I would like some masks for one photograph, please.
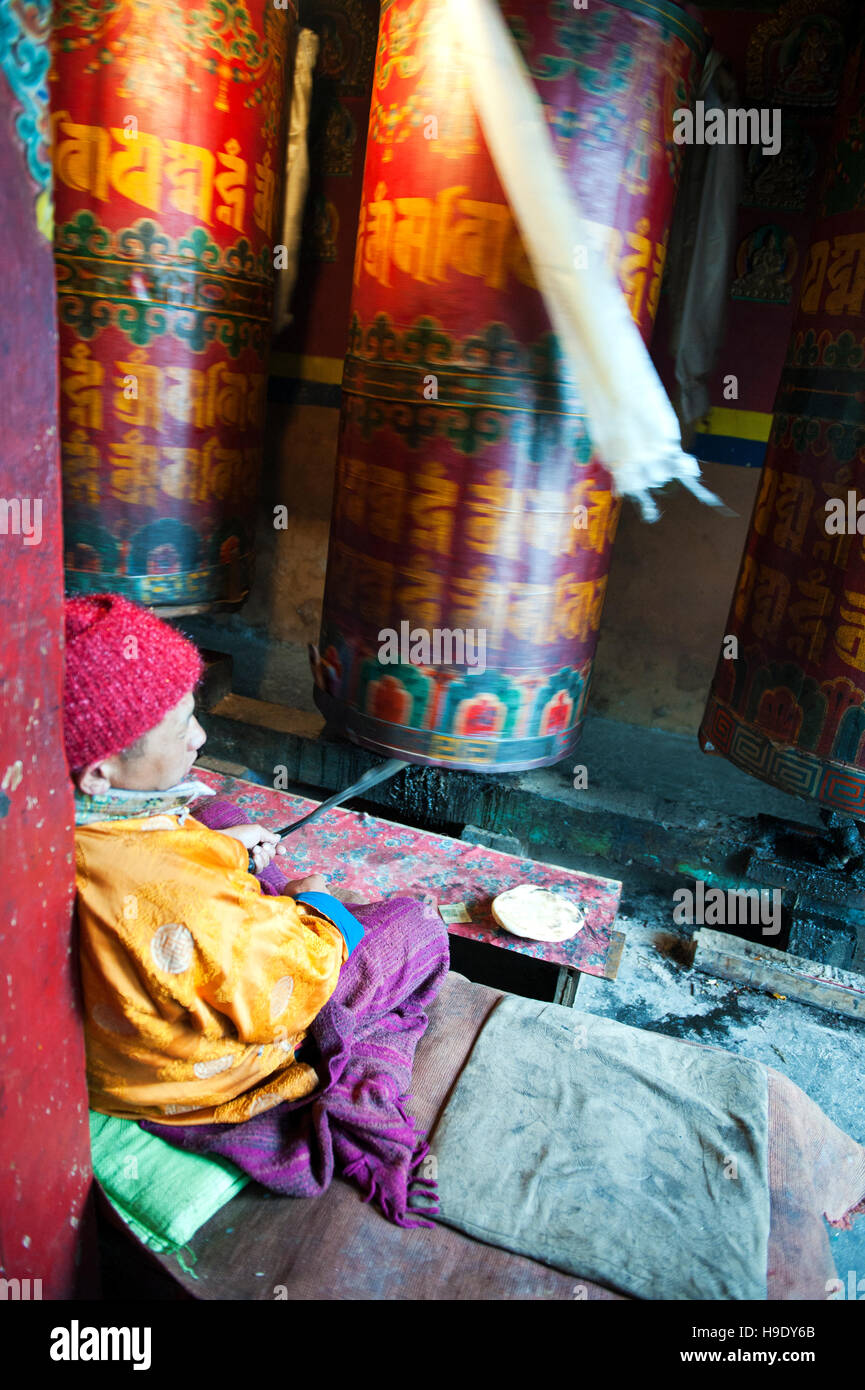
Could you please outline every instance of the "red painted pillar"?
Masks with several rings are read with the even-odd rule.
[[[3,415],[3,446],[0,457],[0,923],[0,1278],[32,1282],[4,1287],[6,1297],[58,1299],[92,1295],[91,1268],[95,1247],[88,1213],[91,1178],[84,1052],[71,928],[73,893],[73,809],[62,741],[62,591],[61,504],[57,422],[57,334],[50,218],[50,174],[46,141],[49,0],[26,6],[0,0],[4,45],[0,58],[0,224],[4,229],[4,282],[0,393]]]

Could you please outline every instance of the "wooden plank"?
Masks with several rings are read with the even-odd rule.
[[[611,935],[611,945],[606,964],[604,978],[610,980],[615,980],[620,966],[626,940],[626,936],[624,932],[613,931]]]
[[[692,936],[695,944],[694,968],[705,973],[851,1017],[865,1018],[865,975],[817,962],[727,934],[701,928]]]
[[[579,978],[579,971],[561,965],[558,970],[557,982],[553,1002],[565,1007],[573,1008],[576,997]]]

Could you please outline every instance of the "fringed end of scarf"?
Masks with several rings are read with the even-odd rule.
[[[361,1155],[343,1168],[343,1176],[353,1180],[360,1190],[364,1204],[375,1200],[384,1217],[400,1228],[434,1227],[435,1223],[425,1218],[439,1214],[437,1183],[435,1179],[418,1176],[417,1170],[429,1155],[429,1144],[418,1136],[421,1141],[412,1153],[409,1165],[404,1198],[401,1192],[394,1192],[393,1188],[399,1185],[402,1174],[399,1168],[387,1168],[368,1155]],[[402,1101],[411,1097],[403,1096]]]

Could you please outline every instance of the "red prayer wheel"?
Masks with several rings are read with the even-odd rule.
[[[284,156],[286,75],[291,73],[297,26],[297,2],[188,0],[163,5],[144,0],[65,5],[56,13],[52,106],[55,182],[55,256],[59,301],[66,583],[72,593],[109,589],[145,603],[178,609],[240,602],[249,590],[264,418],[274,266],[273,237],[281,221],[280,199]]]
[[[773,426],[726,631],[725,649],[719,659],[700,732],[701,746],[785,791],[816,799],[836,810],[865,815],[865,427],[861,405],[865,395],[865,61],[861,47],[852,61],[828,162],[789,348],[776,400]]]
[[[321,642],[315,665],[317,703],[332,727],[367,747],[416,762],[490,771],[516,770],[557,762],[575,746],[585,704],[619,510],[608,473],[592,455],[581,404],[562,374],[558,344],[470,98],[469,80],[444,0],[385,0],[382,9],[360,213]],[[644,339],[649,337],[658,299],[682,150],[673,140],[673,112],[690,103],[703,58],[703,30],[676,5],[662,0],[594,0],[586,10],[514,0],[506,16],[535,82],[558,152],[593,233],[601,238]]]

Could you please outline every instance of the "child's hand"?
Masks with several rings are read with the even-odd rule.
[[[295,897],[302,892],[320,892],[327,893],[345,904],[361,904],[366,903],[368,896],[350,889],[341,887],[334,890],[329,890],[324,877],[318,874],[313,874],[304,878],[288,883],[283,891],[287,895]]]
[[[325,878],[319,874],[313,874],[287,883],[283,891],[285,895],[295,897],[302,892],[328,892]]]
[[[280,838],[274,831],[255,823],[245,823],[224,829],[221,833],[237,840],[249,850],[257,873],[269,865],[273,857]]]

